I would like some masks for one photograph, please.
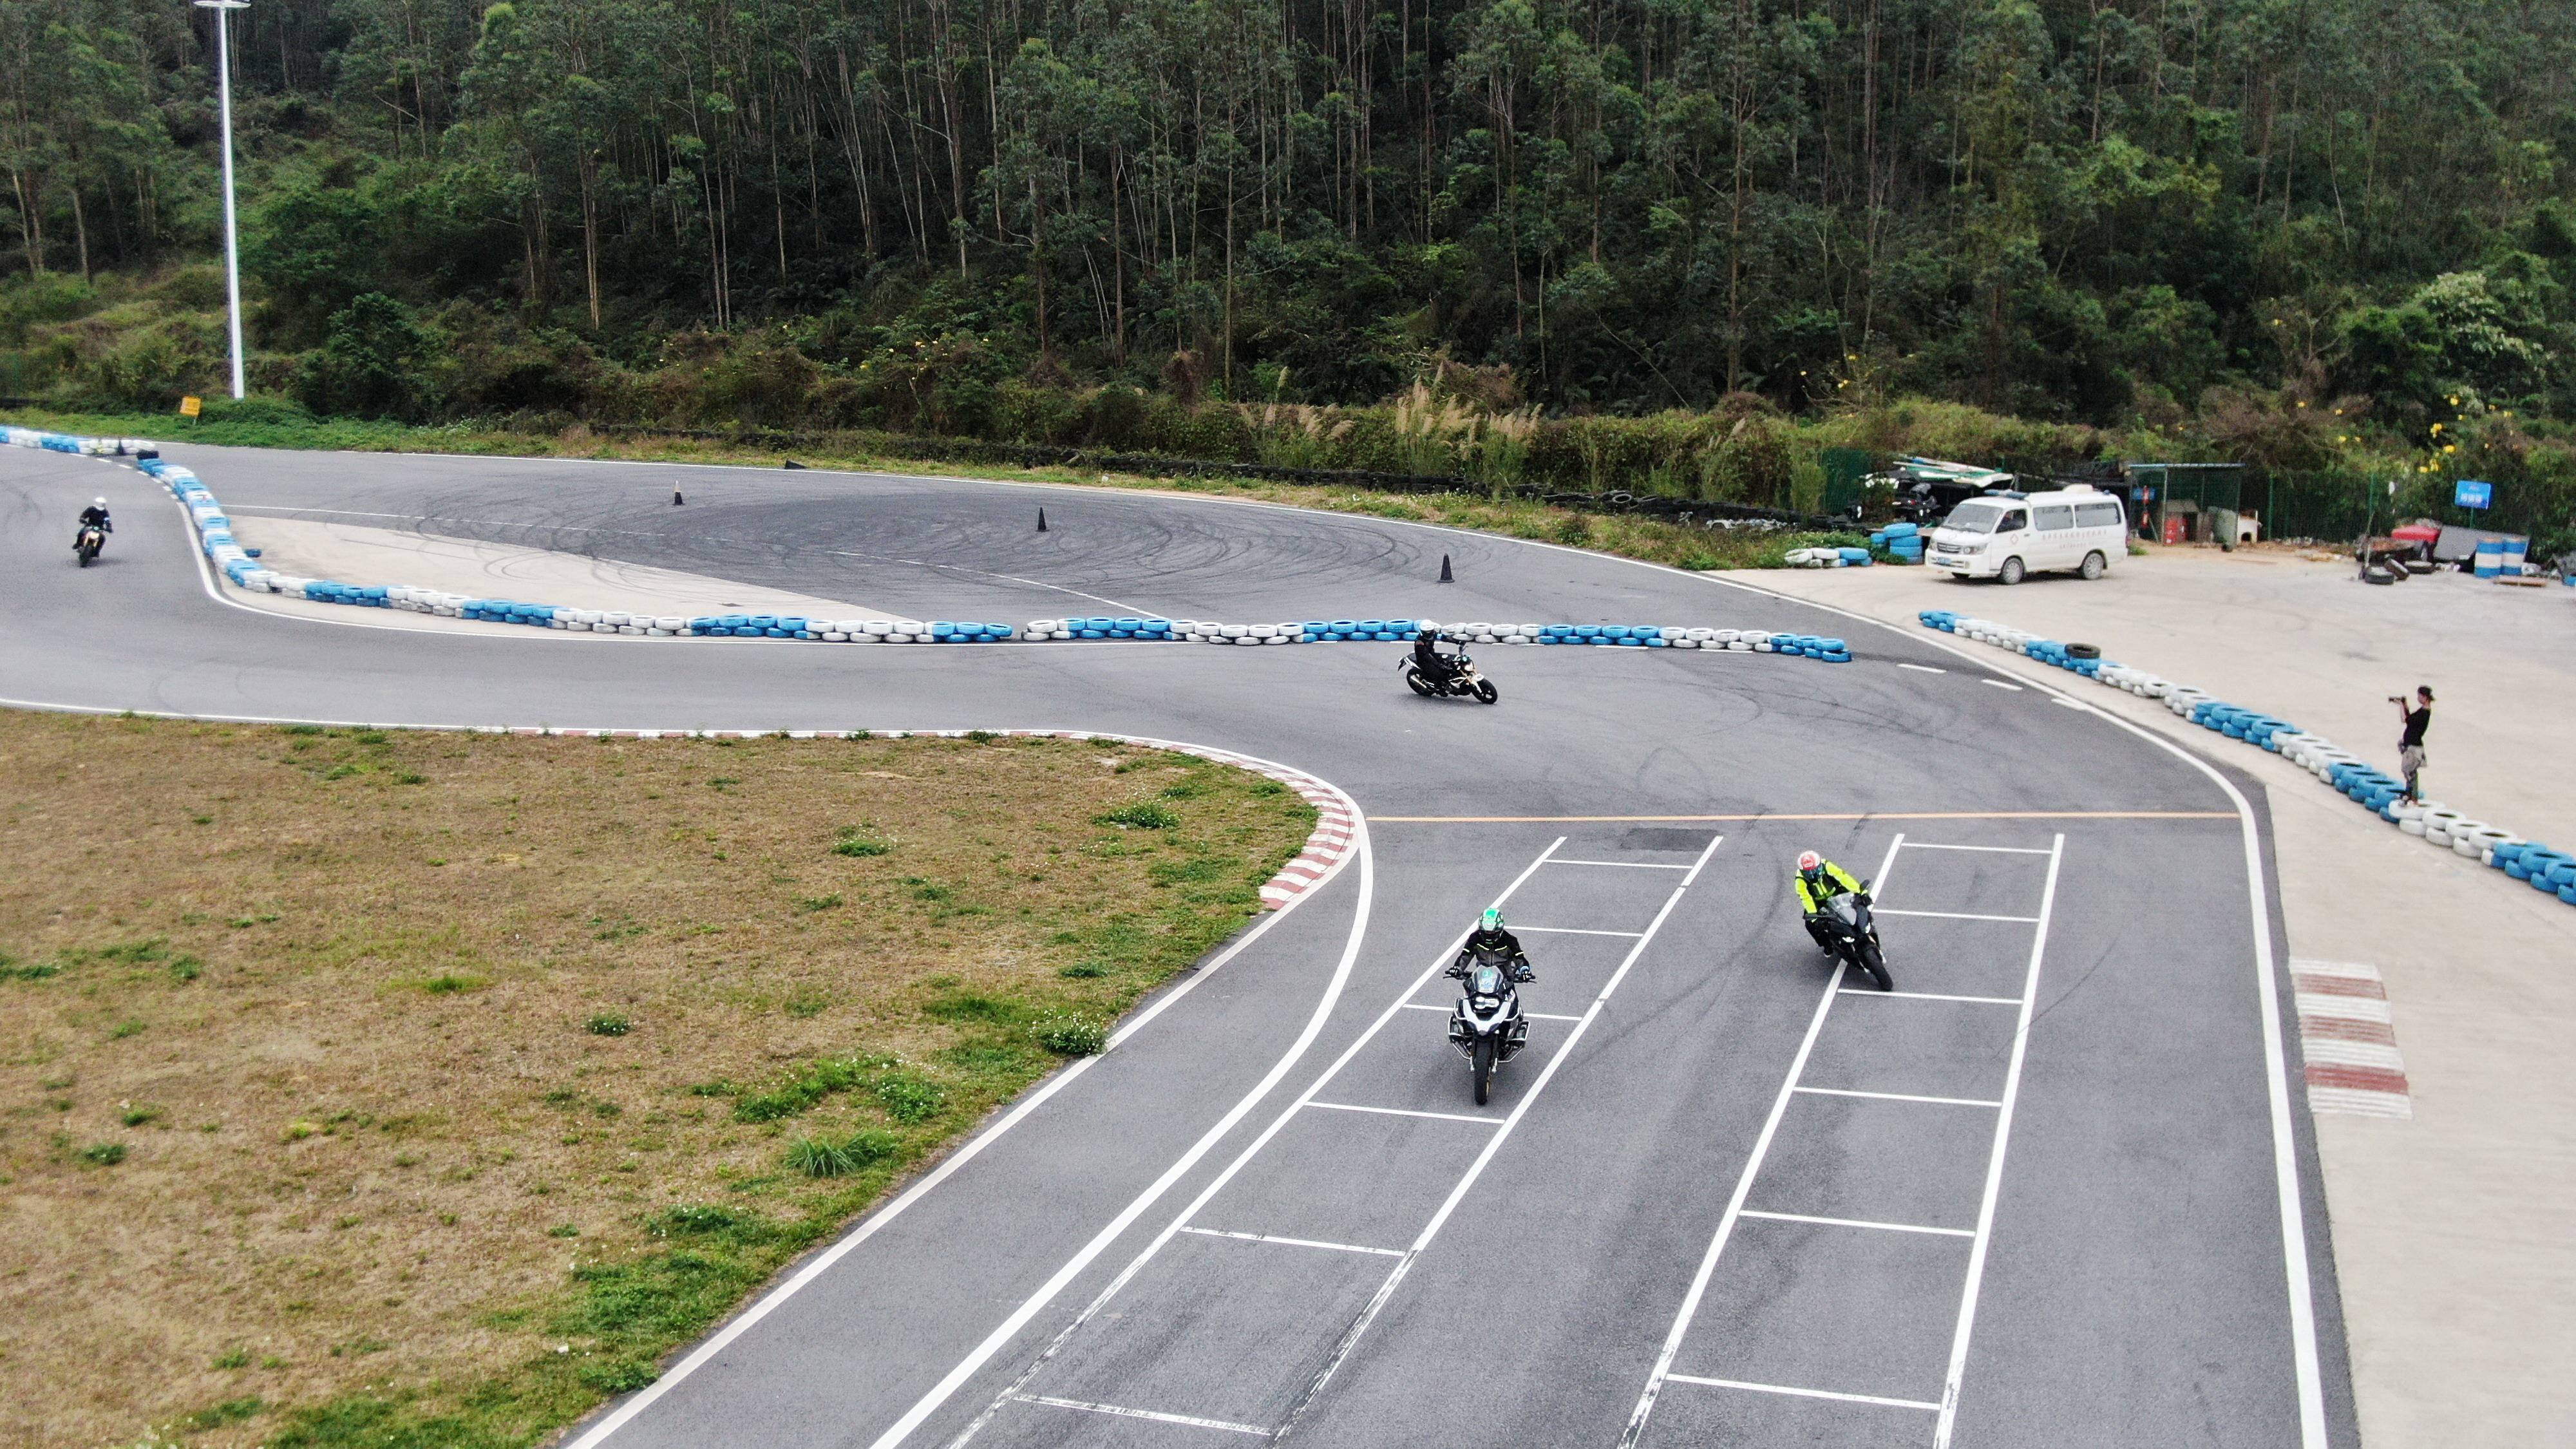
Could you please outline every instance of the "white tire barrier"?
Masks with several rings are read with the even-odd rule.
[[[2299,730],[2284,721],[2216,699],[2206,691],[2174,683],[2062,645],[1988,621],[1943,610],[1926,610],[1917,615],[1923,626],[1975,640],[2089,677],[2098,683],[2157,700],[2177,716],[2216,732],[2278,753],[2408,834],[2504,872],[2508,877],[2576,906],[2576,854],[2551,850],[2437,803],[2405,801],[2403,783],[2321,736]]]

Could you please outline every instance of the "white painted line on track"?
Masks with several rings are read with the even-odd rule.
[[[1745,1381],[1677,1374],[1666,1375],[1668,1382],[1734,1389],[1764,1393],[1892,1407],[1936,1411],[1940,1405],[1929,1402],[1870,1395],[1775,1385]]]
[[[2022,692],[2024,686],[1995,678],[1985,678],[1978,681],[1984,684],[2011,692]]]
[[[2045,856],[2051,854],[2049,850],[2027,847],[2005,847],[1925,842],[1915,842],[1907,848],[1987,853],[2027,854]]]
[[[1998,1100],[1976,1099],[1803,1086],[1793,1089],[1800,1094],[1988,1108],[1998,1108],[2002,1103]]]
[[[1675,889],[1597,994],[1561,1049],[1552,1055],[1533,1083],[1465,1172],[1366,1306],[1352,1322],[1307,1385],[1280,1418],[1273,1439],[1289,1439],[1302,1415],[1317,1399],[1432,1242],[1563,1065],[1573,1056],[1575,1047],[1656,936],[1688,889],[1686,884]],[[1714,835],[1694,864],[1693,878],[1726,837]]]
[[[2062,859],[2064,835],[2053,836],[2052,851],[2027,966],[2026,976],[1977,1224],[1934,1437],[1934,1449],[1948,1449],[1955,1427],[1960,1393],[2002,1179],[2011,1128],[2027,1052],[2027,1046]]]
[[[1972,920],[2026,924],[2035,924],[2038,918],[2025,916],[1941,911],[1878,909],[1875,914],[1903,917]]]
[[[953,1449],[972,1440],[1061,1350],[1065,1344],[1127,1285],[1375,1036],[1457,954],[1469,934],[1463,929],[1443,950],[1315,1080],[1239,1152],[1090,1302],[1063,1326],[1014,1378],[950,1443]],[[870,1445],[872,1449],[895,1449],[1013,1338],[1117,1232],[1122,1232],[1149,1199],[1143,1198],[1026,1302]],[[1567,838],[1559,835],[1490,902],[1489,909],[1499,907],[1552,857]],[[1258,1091],[1266,1094],[1274,1083],[1266,1079]],[[1164,1184],[1158,1183],[1148,1196],[1159,1196]],[[1220,1127],[1231,1129],[1236,1113]]]
[[[1560,858],[1550,863],[1556,865],[1585,866],[1689,871],[1692,867],[1679,864],[1593,860],[1583,859]]]
[[[1200,1428],[1269,1437],[1269,1430],[1257,1426],[1202,1417],[1039,1395],[1014,1395],[1016,1402]]]
[[[1911,999],[1999,1005],[2019,1007],[2023,1004],[2022,999],[1983,996],[1901,991],[1881,991],[1873,988],[1843,987],[1840,994],[1879,999]]]
[[[2227,800],[2238,823],[2248,902],[2253,963],[2271,1130],[2275,1197],[2282,1240],[2292,1362],[2298,1401],[2301,1449],[2330,1449],[2316,1319],[2315,1295],[2288,1080],[2285,1022],[2279,1005],[2280,967],[2273,946],[2271,908],[2260,834],[2250,801],[2218,766],[2146,726],[2105,711],[2089,711],[2094,717],[2183,762],[2207,779]],[[1995,668],[1987,660],[1944,638],[1925,639],[1915,631],[1839,606],[1803,600],[1736,579],[1722,579],[1634,560],[1641,566],[1829,613],[1943,650],[1977,668]],[[2055,694],[2054,686],[2032,680],[2029,687]]]
[[[1467,1122],[1491,1126],[1500,1125],[1505,1118],[1487,1116],[1309,1100],[1298,1105],[1306,1108]]]
[[[1899,662],[1897,668],[1940,675],[1946,675],[1949,671],[1942,668],[1903,662]]]
[[[1968,1238],[1975,1236],[1971,1230],[1868,1220],[1747,1209],[1739,1215],[1744,1218],[1889,1231]]]
[[[1568,934],[1636,939],[1645,933],[1636,932],[1574,928],[1558,928],[1527,926],[1516,927],[1516,931],[1543,934]]]
[[[1620,1449],[1634,1449],[1641,1440],[1655,1404],[1666,1383],[1675,1377],[1671,1367],[1703,1300],[1720,1257],[1743,1214],[1746,1199],[1794,1094],[1848,966],[1840,958],[1820,997],[1808,1027],[1742,1170],[1710,1243],[1694,1273],[1638,1401],[1618,1440]],[[1901,831],[1893,838],[1875,881],[1882,890],[1905,840]],[[1730,1387],[1755,1387],[1714,1380],[1688,1380]]]
[[[1354,809],[1360,882],[1351,929],[1331,977],[1300,1032],[1255,1086],[1035,1293],[976,1352],[986,1359],[1177,1181],[1279,1082],[1319,1035],[1347,985],[1366,934],[1374,895],[1373,857],[1368,844],[1365,817]],[[567,1449],[594,1449],[669,1389],[709,1361],[755,1323],[817,1277],[1002,1133],[1040,1106],[1099,1057],[1089,1057],[1064,1070],[1019,1105],[989,1132],[981,1134],[906,1192],[690,1353],[667,1373],[569,1442]],[[1103,1051],[1114,1049],[1186,990],[1264,934],[1269,923],[1287,915],[1294,901],[1274,912],[1180,990],[1171,991],[1110,1038]],[[971,1369],[963,1364],[952,1376],[960,1381]]]
[[[1185,1227],[1182,1231],[1189,1234],[1242,1241],[1390,1257],[1401,1257],[1399,1250],[1304,1239],[1292,1237],[1197,1227]]]

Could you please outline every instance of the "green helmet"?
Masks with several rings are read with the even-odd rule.
[[[1481,929],[1488,933],[1501,931],[1504,927],[1504,916],[1498,908],[1489,908],[1483,912],[1480,922]]]

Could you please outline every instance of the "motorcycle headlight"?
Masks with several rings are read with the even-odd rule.
[[[1500,1007],[1500,999],[1496,997],[1479,995],[1472,998],[1474,1008],[1480,1013],[1494,1011]]]

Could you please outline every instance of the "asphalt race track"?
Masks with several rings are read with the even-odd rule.
[[[0,450],[0,697],[51,706],[320,721],[678,729],[1086,729],[1192,741],[1297,766],[1344,788],[1370,818],[1358,857],[1097,1060],[1017,1112],[647,1389],[571,1436],[581,1446],[1218,1446],[1259,1436],[1325,1445],[2312,1446],[2356,1444],[2325,1222],[2292,1040],[2278,1035],[2285,981],[2257,787],[2044,690],[2014,686],[1939,643],[1713,580],[1539,544],[1210,498],[827,472],[245,451],[174,447],[239,518],[313,517],[596,555],[938,617],[1012,621],[1108,610],[1240,621],[1367,616],[1749,626],[1848,637],[1854,663],[1657,649],[1487,648],[1500,706],[1413,698],[1394,675],[1402,645],[1036,644],[944,648],[396,630],[275,615],[217,599],[165,490],[106,462]],[[1480,908],[1499,901],[1535,956],[1533,1041],[1479,1109],[1441,1027],[1452,992],[1436,970]],[[1797,925],[1790,861],[1809,846],[1876,880],[1895,995],[1845,989]],[[99,568],[72,566],[72,515],[105,491],[119,528]]]

